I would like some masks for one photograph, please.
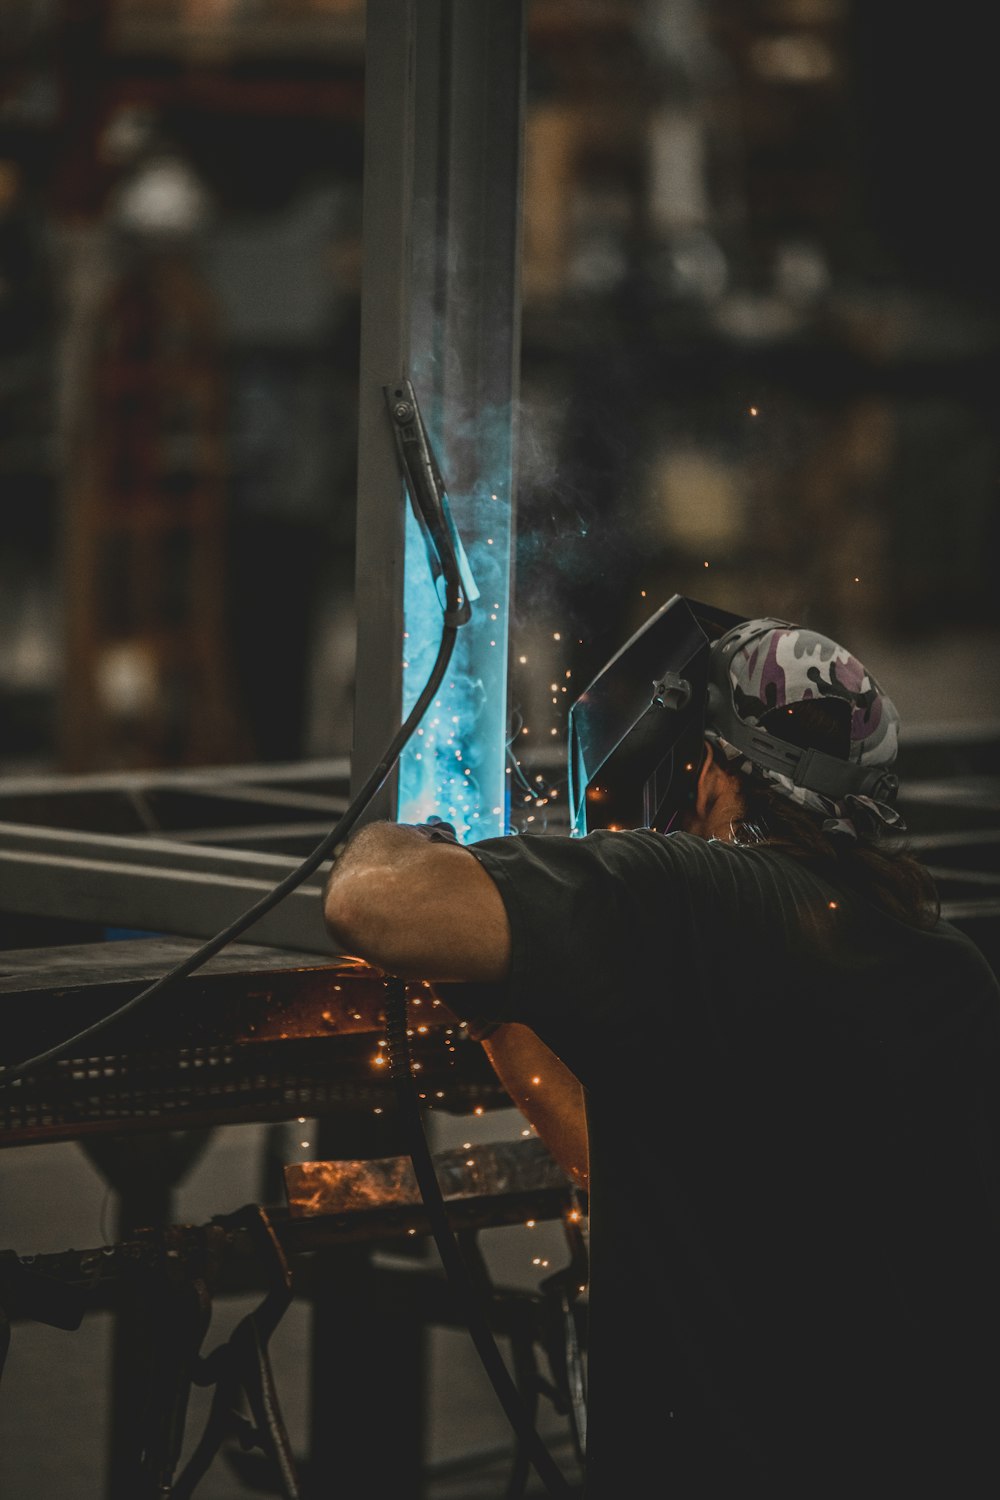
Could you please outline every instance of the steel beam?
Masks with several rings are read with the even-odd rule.
[[[168,839],[124,837],[4,823],[0,863],[0,911],[53,918],[67,917],[96,924],[209,938],[230,924],[301,863],[297,858],[176,843]],[[316,874],[247,930],[246,941],[330,956],[336,951],[321,917],[322,879]]]
[[[458,711],[461,750],[477,787],[476,811],[467,830],[472,837],[503,830],[508,619],[513,535],[516,418],[520,351],[520,245],[524,22],[522,0],[368,0],[356,597],[358,622],[352,785],[359,788],[379,760],[407,705],[415,699],[435,653],[440,617],[414,531],[406,525],[406,509],[382,388],[406,374],[413,379],[482,595],[471,624],[462,630],[445,692]],[[394,816],[399,803],[399,777],[394,776],[368,816]],[[415,744],[403,758],[401,778],[414,782]]]

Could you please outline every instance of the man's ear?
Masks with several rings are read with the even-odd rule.
[[[702,745],[702,756],[697,775],[694,794],[694,807],[699,813],[703,813],[710,804],[712,792],[712,773],[716,763],[714,748],[709,741],[705,740]]]

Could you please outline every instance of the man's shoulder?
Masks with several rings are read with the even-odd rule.
[[[766,846],[740,846],[679,830],[664,833],[648,828],[628,829],[596,829],[582,836],[559,833],[526,833],[482,840],[467,847],[489,868],[504,865],[527,867],[534,863],[560,867],[599,865],[624,872],[631,868],[650,870],[658,864],[690,879],[704,877],[754,881],[754,871],[762,862],[792,882],[800,878],[810,883],[811,876],[801,874],[797,862]]]
[[[654,840],[656,848],[662,857],[683,866],[693,875],[702,872],[710,881],[721,880],[759,887],[763,878],[765,886],[772,881],[811,889],[823,884],[822,878],[806,863],[766,843],[746,844],[679,831],[660,834],[644,829],[644,834]]]

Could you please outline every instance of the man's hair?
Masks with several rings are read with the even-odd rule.
[[[922,929],[933,927],[940,916],[940,901],[934,882],[924,865],[910,852],[904,838],[888,829],[861,833],[856,840],[823,831],[822,817],[788,798],[761,777],[738,772],[745,812],[734,828],[736,842],[762,842],[846,880],[861,895],[902,921]],[[849,725],[823,699],[811,699],[765,713],[761,726],[802,749],[814,748],[846,759]]]

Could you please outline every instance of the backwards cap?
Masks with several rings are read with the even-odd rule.
[[[705,736],[720,747],[734,770],[764,779],[779,793],[824,817],[823,830],[854,837],[889,825],[900,830],[905,826],[893,805],[899,781],[891,769],[897,754],[899,716],[894,706],[862,663],[832,639],[784,621],[765,617],[740,623],[712,644]],[[823,701],[846,734],[846,758],[781,739],[781,709],[793,716],[797,705],[811,700]]]

